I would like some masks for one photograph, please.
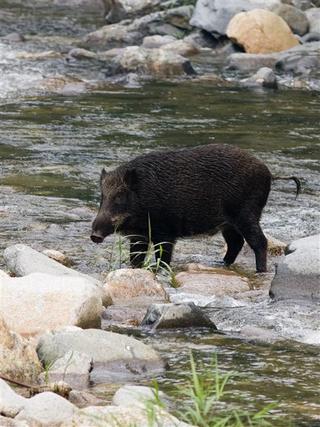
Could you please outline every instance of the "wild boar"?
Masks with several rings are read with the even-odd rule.
[[[223,261],[228,266],[232,264],[241,250],[245,239],[255,254],[257,272],[265,272],[267,268],[267,240],[263,233],[259,223],[262,211],[267,202],[272,179],[292,179],[296,182],[298,195],[301,182],[295,177],[273,177],[266,165],[247,152],[230,145],[211,144],[197,147],[164,152],[154,152],[141,155],[109,172],[102,170],[100,182],[102,195],[99,212],[93,223],[91,238],[94,243],[101,243],[105,237],[116,231],[130,238],[130,259],[133,267],[140,267],[143,263],[150,238],[155,245],[161,245],[162,250],[156,252],[156,258],[161,257],[161,261],[169,265],[171,260],[174,244],[178,238],[202,234],[214,234],[220,230],[228,246]]]

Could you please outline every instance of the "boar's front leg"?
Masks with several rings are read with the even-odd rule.
[[[155,249],[155,255],[156,261],[160,260],[160,264],[170,265],[173,250],[175,241],[174,243],[173,239],[167,239],[153,239],[153,241]]]
[[[226,266],[227,265],[228,266],[234,263],[235,260],[242,248],[244,243],[244,239],[242,235],[232,226],[228,224],[223,227],[222,234],[227,244],[227,251],[225,255],[223,260]]]
[[[130,262],[132,267],[135,268],[139,268],[143,267],[143,265],[148,249],[148,242],[145,238],[144,236],[136,236],[138,237],[130,238]]]

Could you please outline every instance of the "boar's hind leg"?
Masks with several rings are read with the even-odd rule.
[[[137,237],[138,238],[131,238],[130,241],[130,262],[133,268],[141,268],[143,265],[148,249],[148,243],[143,236],[141,238]]]
[[[222,234],[227,244],[227,251],[225,255],[223,260],[226,266],[227,265],[228,266],[234,263],[235,260],[242,248],[244,243],[244,239],[242,235],[232,226],[231,225],[227,225],[223,227]]]
[[[237,227],[249,245],[253,250],[255,254],[256,262],[256,272],[267,272],[267,240],[263,233],[258,221],[257,218],[247,217],[245,219],[243,218],[237,223]]]

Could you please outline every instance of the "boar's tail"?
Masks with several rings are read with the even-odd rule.
[[[301,188],[301,182],[298,177],[292,176],[272,176],[272,180],[293,180],[295,182],[296,186],[296,198],[297,198],[300,192]]]

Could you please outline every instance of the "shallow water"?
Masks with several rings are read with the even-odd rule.
[[[19,242],[31,245],[36,249],[52,248],[62,250],[76,262],[76,269],[98,276],[115,264],[113,238],[108,238],[103,246],[95,246],[89,239],[91,222],[96,210],[99,196],[98,181],[101,167],[110,168],[141,153],[156,149],[190,146],[215,142],[234,144],[251,151],[268,164],[274,174],[288,175],[294,174],[302,178],[303,188],[301,196],[296,200],[294,183],[280,182],[274,184],[262,221],[264,231],[286,242],[317,232],[320,224],[319,139],[319,94],[301,91],[250,91],[242,89],[217,87],[209,82],[150,82],[142,87],[128,88],[112,85],[98,91],[77,96],[27,93],[6,78],[5,70],[13,65],[16,81],[31,78],[37,73],[49,75],[70,70],[70,66],[61,61],[42,64],[16,61],[15,51],[57,46],[56,40],[32,40],[22,47],[5,43],[3,49],[0,82],[1,101],[0,184],[0,250]],[[163,389],[172,392],[174,385],[184,384],[190,349],[207,364],[213,353],[217,351],[221,369],[238,371],[243,376],[232,379],[230,401],[243,404],[246,408],[260,408],[273,400],[280,403],[275,411],[281,417],[274,425],[288,426],[287,414],[293,426],[320,426],[319,387],[320,379],[319,348],[287,341],[272,345],[263,345],[197,331],[187,333],[181,332],[173,334],[161,334],[144,339],[159,349],[169,363],[169,370],[158,379]],[[99,24],[90,15],[84,23],[74,16],[75,25],[63,28],[65,20],[60,11],[54,24],[44,25],[48,20],[35,13],[34,21],[30,21],[30,9],[10,8],[14,18],[19,11],[26,32],[32,27],[35,32],[79,37]],[[221,257],[222,239],[209,237],[183,241],[177,244],[174,264],[196,260],[207,262]],[[71,68],[78,76],[87,77],[102,72],[100,67],[89,64]],[[96,391],[110,396],[109,386],[97,386]],[[0,255],[0,268],[5,266]]]

